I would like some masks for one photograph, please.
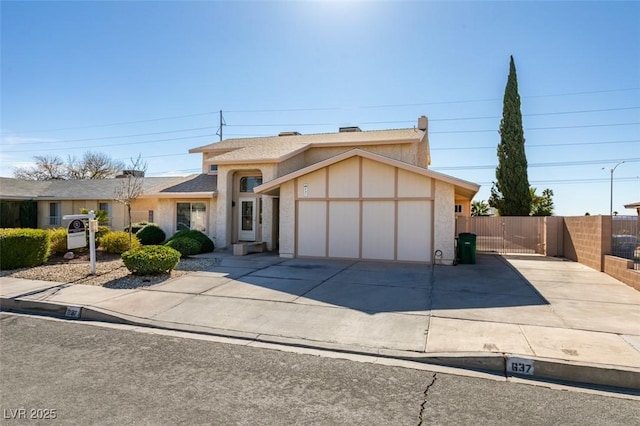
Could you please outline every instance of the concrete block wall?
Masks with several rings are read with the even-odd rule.
[[[563,244],[563,253],[564,257],[574,260],[599,271],[604,271],[604,255],[611,253],[611,216],[580,216],[578,217],[564,217]]]
[[[604,258],[604,272],[611,276],[640,291],[640,271],[634,269],[634,262],[631,260],[621,258],[607,255]]]

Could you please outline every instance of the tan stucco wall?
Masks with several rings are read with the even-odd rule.
[[[381,155],[390,158],[399,160],[411,164],[418,165],[418,144],[406,143],[404,144],[374,145],[327,147],[321,147],[311,148],[304,152],[304,165],[307,166],[333,157],[340,154],[357,148],[366,151]]]
[[[471,200],[456,195],[455,200],[455,205],[461,205],[462,207],[462,212],[458,213],[459,212],[455,212],[455,215],[458,216],[470,217],[471,215]]]
[[[441,250],[443,254],[442,261],[445,264],[452,264],[455,257],[455,226],[454,203],[454,189],[453,185],[440,181],[435,181],[435,188],[434,215],[434,245],[433,250]]]
[[[279,239],[279,252],[281,257],[293,257],[295,249],[295,204],[294,183],[292,180],[281,185],[280,190],[280,216]]]

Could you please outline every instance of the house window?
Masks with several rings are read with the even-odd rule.
[[[149,223],[153,223],[154,221],[154,211],[152,210],[148,210],[148,221]]]
[[[61,204],[56,202],[52,202],[50,203],[49,204],[49,226],[60,226],[61,224]]]
[[[262,184],[262,177],[256,176],[247,176],[240,179],[240,192],[253,192],[254,188]]]
[[[177,221],[176,228],[178,231],[183,230],[198,230],[206,233],[206,203],[177,203]]]
[[[209,167],[209,173],[212,174],[217,174],[218,169],[218,165],[214,164],[211,164]]]
[[[463,211],[463,206],[460,204],[456,204],[455,207],[455,213],[462,213]]]
[[[111,203],[103,202],[99,202],[98,206],[98,210],[106,212],[106,222],[102,223],[106,226],[112,226],[112,207]]]

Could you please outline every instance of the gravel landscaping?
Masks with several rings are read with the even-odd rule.
[[[116,289],[129,289],[144,286],[149,286],[196,271],[204,270],[215,265],[218,259],[212,257],[192,257],[181,260],[175,269],[169,274],[141,276],[131,274],[124,265],[119,255],[109,254],[98,251],[96,255],[96,275],[90,275],[90,262],[88,253],[77,254],[73,260],[66,260],[60,255],[54,255],[50,257],[46,264],[37,267],[12,270],[0,271],[0,278],[5,276],[19,278],[100,286]]]

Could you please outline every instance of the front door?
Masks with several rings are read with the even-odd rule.
[[[238,239],[241,241],[256,241],[256,198],[239,198],[239,230]]]

